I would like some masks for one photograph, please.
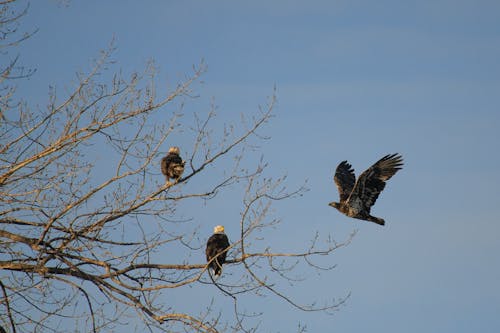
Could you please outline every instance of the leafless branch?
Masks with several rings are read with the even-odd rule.
[[[275,94],[251,116],[242,117],[240,123],[222,123],[212,102],[207,112],[185,112],[185,102],[194,99],[197,81],[207,69],[203,61],[170,89],[159,79],[153,61],[140,73],[122,74],[111,57],[116,47],[112,44],[95,59],[89,71],[76,74],[76,83],[61,95],[56,87],[50,88],[46,107],[33,107],[34,102],[21,99],[15,104],[15,90],[10,79],[23,77],[16,56],[0,66],[0,283],[3,298],[0,306],[7,315],[12,332],[67,332],[68,323],[77,322],[81,331],[103,332],[126,323],[130,316],[142,318],[141,331],[238,332],[257,332],[261,310],[250,311],[243,306],[248,295],[271,296],[284,301],[285,305],[307,312],[336,310],[345,300],[327,302],[321,305],[295,298],[283,291],[282,284],[301,284],[306,278],[296,275],[300,265],[325,273],[335,268],[335,264],[319,265],[321,257],[330,257],[339,249],[348,245],[353,235],[341,244],[313,233],[289,248],[279,249],[259,242],[261,231],[279,229],[282,221],[273,214],[273,204],[278,201],[295,200],[307,191],[304,186],[288,191],[285,177],[273,179],[266,175],[270,166],[256,148],[269,137],[263,134],[273,115],[276,99]],[[227,191],[241,192],[242,201],[238,235],[234,235],[222,276],[215,279],[208,272],[208,263],[199,261],[197,254],[203,251],[208,234],[201,234],[199,223],[190,211],[203,209]],[[169,295],[199,287],[212,288],[232,302],[232,315],[220,309],[215,301],[188,312],[177,308]],[[187,161],[183,177],[173,183],[165,183],[158,164],[170,145],[180,145]],[[10,40],[1,46],[8,50],[33,34],[17,35],[18,23],[25,10],[6,16],[5,8],[15,0],[1,1],[0,25],[11,25]]]

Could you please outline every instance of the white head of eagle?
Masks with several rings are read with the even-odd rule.
[[[171,153],[179,155],[180,154],[180,150],[179,147],[173,146],[174,147],[170,147],[168,151],[168,153]]]
[[[222,271],[222,266],[226,261],[227,252],[230,245],[227,235],[223,232],[225,231],[224,226],[218,225],[214,227],[214,232],[212,236],[208,239],[206,247],[206,259],[208,263],[209,268],[213,270],[215,276],[219,276]]]
[[[224,233],[225,229],[224,226],[220,225],[218,225],[214,227],[214,234],[219,233]]]

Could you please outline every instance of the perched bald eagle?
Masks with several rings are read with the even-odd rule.
[[[166,183],[169,184],[171,179],[178,181],[182,175],[184,171],[184,167],[185,161],[183,161],[179,154],[180,154],[180,149],[177,147],[170,147],[167,155],[162,159],[161,164],[161,169],[162,173],[166,176]]]
[[[214,270],[214,275],[216,276],[220,275],[222,270],[222,266],[225,262],[228,248],[230,246],[229,241],[227,236],[224,232],[224,226],[219,225],[214,228],[214,234],[208,239],[206,247],[206,259],[209,263],[209,267]]]
[[[397,154],[389,154],[382,158],[365,171],[355,181],[355,175],[351,165],[346,161],[341,162],[338,166],[335,173],[334,180],[339,192],[340,198],[340,202],[330,202],[329,205],[335,208],[345,215],[354,218],[373,222],[383,226],[385,223],[384,219],[376,217],[370,215],[370,209],[375,203],[379,195],[385,187],[385,182],[391,178],[398,170],[402,169],[403,163],[402,156]]]

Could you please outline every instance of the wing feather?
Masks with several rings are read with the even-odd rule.
[[[358,177],[348,201],[353,201],[362,202],[368,214],[370,212],[370,208],[374,205],[379,195],[385,187],[385,182],[391,178],[396,172],[402,169],[403,163],[402,155],[394,154],[388,154],[375,163]]]
[[[351,193],[355,184],[355,175],[351,165],[346,161],[342,161],[337,167],[334,177],[334,181],[337,187],[339,194],[341,202],[346,201]]]

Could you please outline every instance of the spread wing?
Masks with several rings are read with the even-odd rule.
[[[379,195],[385,187],[385,182],[391,178],[398,170],[402,169],[403,163],[402,155],[394,154],[390,154],[383,157],[360,175],[348,200],[350,202],[355,202],[362,203],[364,209],[365,209],[369,212],[371,207],[374,205]]]
[[[346,161],[342,161],[337,167],[334,177],[334,181],[337,187],[339,194],[341,202],[347,200],[352,191],[355,184],[355,175],[351,165]]]

